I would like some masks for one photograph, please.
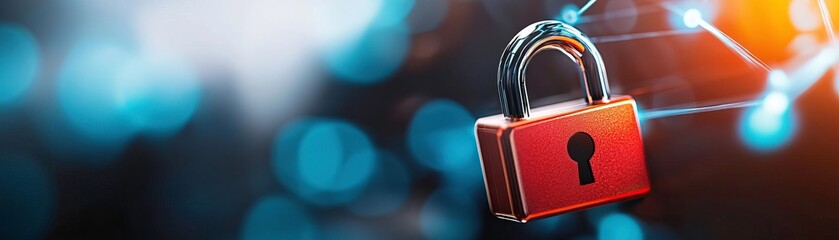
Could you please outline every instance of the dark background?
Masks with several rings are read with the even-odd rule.
[[[488,209],[471,129],[476,118],[500,113],[495,82],[499,55],[511,37],[528,24],[557,16],[565,5],[582,6],[584,1],[427,0],[384,2],[412,7],[396,26],[377,30],[375,17],[359,30],[361,44],[347,38],[325,38],[342,50],[307,43],[321,41],[320,34],[345,31],[368,3],[377,1],[298,3],[199,1],[5,1],[0,9],[0,22],[26,29],[37,47],[36,75],[18,80],[7,74],[0,88],[16,81],[31,81],[25,92],[0,107],[0,239],[75,239],[110,238],[218,239],[309,238],[321,239],[418,238],[449,239],[482,238],[666,239],[745,238],[836,238],[839,219],[839,183],[836,178],[839,167],[839,102],[834,69],[809,80],[792,78],[792,84],[807,89],[800,96],[789,94],[792,102],[783,126],[791,126],[790,135],[750,135],[749,110],[760,106],[643,120],[642,125],[652,191],[647,197],[521,225],[492,217]],[[663,109],[678,109],[761,99],[770,89],[767,72],[750,65],[705,30],[673,36],[596,43],[605,60],[613,93],[634,95],[643,114]],[[595,39],[606,36],[685,29],[678,12],[662,6],[698,7],[709,21],[774,68],[793,73],[829,41],[815,7],[802,16],[816,16],[818,28],[801,28],[790,1],[685,1],[601,0],[585,13],[577,27]],[[87,53],[79,44],[92,36],[103,40],[93,44],[114,44],[137,56],[163,52],[178,59],[194,73],[193,77],[172,77],[172,71],[151,67],[165,78],[197,83],[197,96],[154,88],[135,97],[149,108],[116,109],[117,117],[105,113],[113,106],[100,103],[122,90],[87,78],[124,79],[106,72],[114,61],[108,58],[67,78],[76,52]],[[578,98],[580,90],[574,65],[555,51],[538,54],[528,69],[528,90],[534,106]],[[308,185],[299,174],[300,162],[315,160],[315,173],[332,179],[334,185]],[[122,113],[173,124],[162,127],[144,122],[126,127]],[[333,188],[353,179],[363,179],[343,190]],[[3,39],[2,53],[18,48]],[[376,156],[356,159],[349,155],[371,152]],[[836,19],[839,5],[827,1]],[[148,18],[146,11],[170,11]],[[331,132],[325,135],[313,133],[319,126]],[[378,77],[357,77],[372,72],[382,72]],[[102,95],[99,101],[74,100]],[[337,151],[348,156],[328,158]],[[371,160],[370,166],[352,165]]]

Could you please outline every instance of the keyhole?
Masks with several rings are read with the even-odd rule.
[[[577,132],[570,137],[567,146],[568,153],[573,161],[577,162],[580,185],[586,185],[594,182],[594,178],[590,162],[591,158],[595,151],[595,147],[593,139],[590,135],[584,132]]]

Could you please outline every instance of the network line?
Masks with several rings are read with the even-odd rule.
[[[676,29],[678,30],[673,30],[649,32],[625,34],[609,36],[593,37],[591,38],[592,42],[597,43],[607,43],[614,42],[635,40],[640,39],[653,38],[671,36],[683,35],[696,33],[701,32],[693,29]]]
[[[836,34],[833,28],[831,19],[830,14],[826,5],[825,0],[818,0],[818,3],[823,22],[824,22],[825,29],[829,38],[830,42],[833,44],[838,44]]]
[[[648,120],[652,119],[676,116],[700,113],[707,112],[718,111],[727,109],[742,108],[754,106],[761,104],[761,101],[757,100],[753,100],[751,101],[747,101],[731,103],[712,105],[708,106],[674,109],[652,110],[641,111],[640,118],[643,120]]]
[[[580,16],[594,4],[597,0],[590,0],[577,12],[577,16]]]
[[[702,18],[701,13],[695,9],[691,9],[681,14],[684,18],[685,25],[690,28],[701,27],[706,30],[718,39],[730,49],[739,55],[745,60],[753,65],[763,69],[767,72],[771,72],[773,69],[754,55],[744,47],[738,43],[732,38]],[[670,10],[673,11],[672,7],[664,6]]]

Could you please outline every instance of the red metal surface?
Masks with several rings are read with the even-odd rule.
[[[479,119],[476,125],[476,131],[490,206],[497,217],[523,222],[534,219],[587,208],[599,205],[641,196],[650,191],[635,101],[628,97],[616,97],[608,104],[588,106],[581,102],[572,102],[535,109],[532,117],[526,120],[509,121],[500,116],[495,116]],[[580,185],[577,164],[569,157],[566,146],[571,135],[582,131],[591,135],[595,143],[595,152],[590,161],[595,180],[593,184]]]

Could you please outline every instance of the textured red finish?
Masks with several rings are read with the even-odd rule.
[[[616,97],[608,104],[587,105],[581,100],[534,109],[532,116],[526,120],[510,121],[499,115],[479,119],[476,125],[476,132],[491,210],[499,217],[521,222],[582,209],[641,196],[650,190],[635,102],[629,97]],[[595,180],[592,184],[580,185],[577,163],[569,157],[566,146],[571,135],[577,132],[587,132],[595,141],[595,152],[590,161]]]

